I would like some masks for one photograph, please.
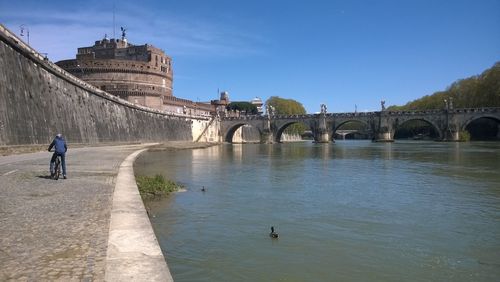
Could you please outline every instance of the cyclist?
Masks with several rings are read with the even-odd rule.
[[[49,153],[54,146],[55,148],[54,153],[52,156],[50,163],[50,169],[51,177],[53,177],[55,173],[54,168],[54,164],[57,157],[57,156],[61,156],[61,162],[63,174],[63,178],[66,179],[66,172],[65,155],[67,148],[66,142],[62,136],[62,134],[58,133],[50,145],[48,149]]]

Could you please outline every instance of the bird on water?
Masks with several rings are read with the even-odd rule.
[[[206,191],[205,187],[203,185],[201,191],[204,192]]]
[[[275,232],[274,227],[275,226],[271,226],[271,233],[268,235],[272,238],[278,238],[279,236],[277,232]]]

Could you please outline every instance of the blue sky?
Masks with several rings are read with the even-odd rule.
[[[318,112],[320,103],[326,103],[330,112],[353,112],[356,104],[358,111],[379,110],[381,100],[385,100],[387,105],[399,105],[445,88],[458,79],[478,74],[500,60],[500,0],[376,0],[307,1],[261,0],[243,1],[231,0],[97,1],[16,1],[0,0],[0,23],[19,35],[21,23],[30,29],[30,44],[40,52],[47,53],[52,61],[74,58],[77,47],[90,46],[106,34],[113,36],[113,6],[115,2],[116,37],[120,36],[119,27],[126,26],[128,41],[135,44],[150,43],[162,49],[173,58],[175,96],[196,101],[208,101],[218,97],[217,89],[229,91],[231,100],[248,101],[257,96],[265,100],[271,96],[295,99],[303,104],[309,113]]]

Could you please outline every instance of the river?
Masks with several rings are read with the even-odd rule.
[[[151,202],[151,221],[175,281],[463,281],[499,281],[500,273],[500,142],[443,143],[435,142],[397,141],[393,143],[373,143],[366,141],[339,141],[331,144],[318,144],[303,142],[266,145],[256,144],[234,145],[229,144],[202,149],[143,153],[135,163],[136,174],[149,175],[159,173],[186,186],[186,191],[173,194],[162,200]],[[279,240],[268,237],[272,225],[279,234]]]

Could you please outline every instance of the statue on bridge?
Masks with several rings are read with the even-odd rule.
[[[273,105],[268,105],[267,103],[266,108],[266,110],[268,117],[272,116],[276,114],[275,107],[271,106]]]
[[[320,106],[320,110],[321,114],[326,114],[327,112],[327,105],[325,104],[321,104]]]

